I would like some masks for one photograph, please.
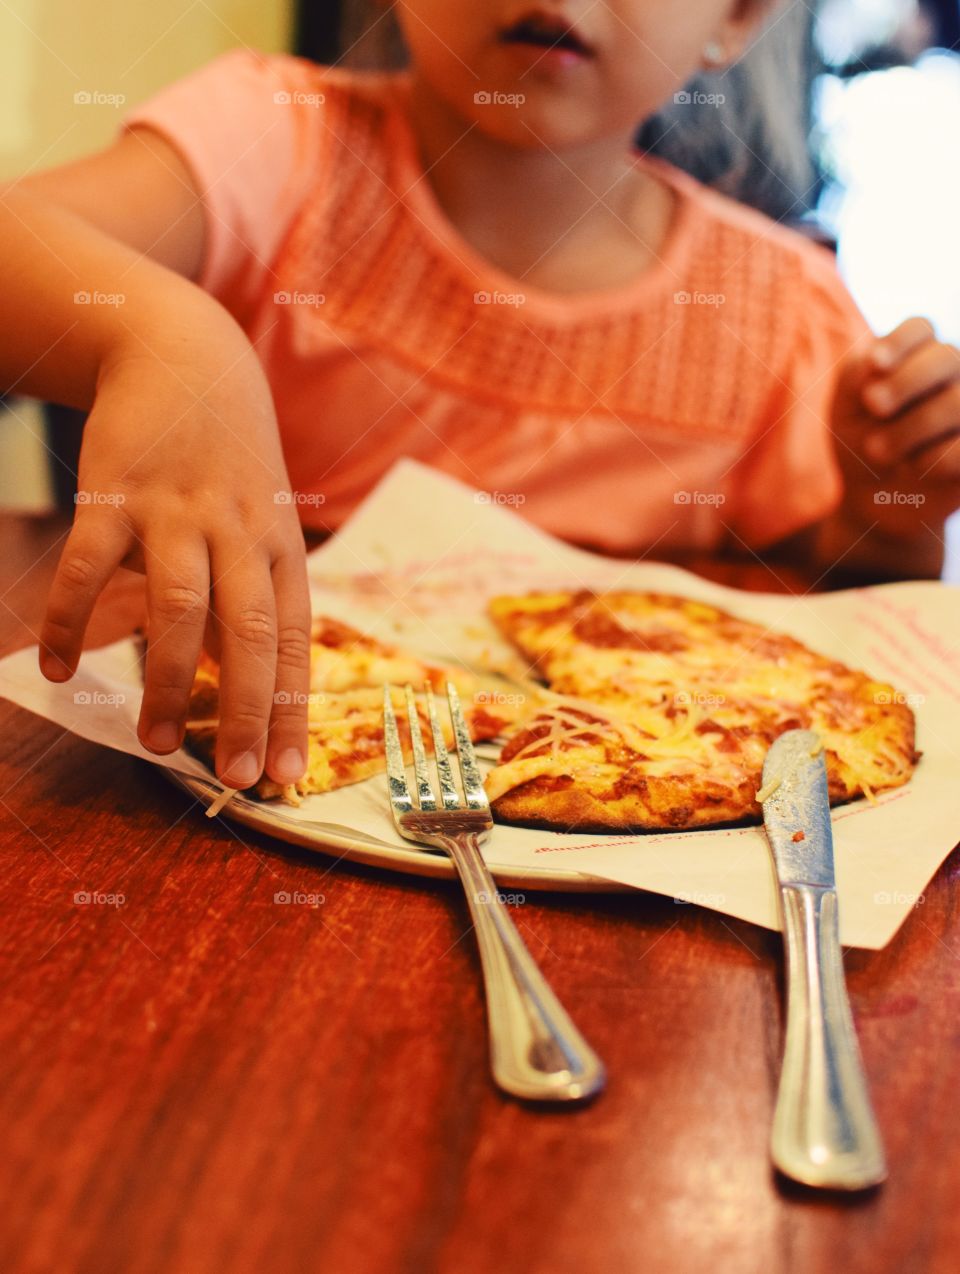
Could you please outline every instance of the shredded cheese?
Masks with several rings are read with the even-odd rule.
[[[505,762],[516,784],[541,774],[587,773],[606,758],[612,744],[640,754],[637,770],[646,775],[702,777],[733,789],[760,770],[769,740],[791,722],[815,729],[822,738],[813,757],[828,749],[844,784],[873,800],[875,789],[907,781],[914,759],[888,741],[887,724],[868,709],[882,685],[870,683],[868,697],[857,675],[785,638],[752,653],[769,634],[746,621],[733,631],[715,635],[718,612],[686,603],[682,612],[662,605],[658,599],[614,594],[573,607],[566,616],[538,623],[537,611],[562,607],[572,596],[553,595],[549,601],[513,598],[506,611],[527,612],[530,623],[514,631],[519,644],[540,663],[552,685],[575,693],[542,692],[549,706],[524,724],[548,727]],[[618,647],[595,647],[574,632],[577,621],[595,607],[625,630],[645,635],[678,631],[691,638],[688,648],[674,652]],[[696,731],[710,717],[724,733],[724,747],[713,730]],[[756,792],[761,803],[777,789],[774,782]],[[730,746],[731,732],[746,724],[752,733],[735,732],[736,747]],[[580,719],[572,709],[580,709],[590,720]]]
[[[762,805],[767,800],[778,790],[782,782],[782,778],[778,776],[762,787],[756,792],[755,798],[757,803]]]
[[[206,817],[212,818],[219,814],[229,801],[238,794],[239,789],[234,789],[230,787],[224,787],[223,789],[205,811]]]

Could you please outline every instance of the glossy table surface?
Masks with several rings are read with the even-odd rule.
[[[529,896],[514,912],[526,940],[566,1005],[609,1065],[609,1089],[588,1108],[542,1111],[501,1097],[489,1082],[478,960],[458,887],[338,863],[202,817],[196,804],[145,763],[94,746],[0,701],[0,842],[3,858],[0,936],[0,1268],[7,1274],[251,1274],[515,1271],[560,1274],[699,1271],[895,1274],[960,1269],[960,856],[948,859],[897,937],[883,952],[847,952],[848,985],[891,1169],[888,1184],[862,1197],[819,1196],[774,1178],[766,1151],[781,1049],[783,970],[780,937],[714,913],[651,895]],[[1,518],[0,649],[32,643],[63,523]],[[123,571],[94,616],[92,645],[127,633],[142,616],[142,581]],[[275,905],[279,891],[323,895],[316,905]],[[775,587],[759,568],[737,582]],[[78,905],[77,892],[114,899]]]

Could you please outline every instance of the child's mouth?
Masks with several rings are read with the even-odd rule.
[[[503,43],[539,50],[541,56],[558,55],[567,63],[594,56],[594,51],[570,24],[557,16],[540,11],[532,11],[502,31],[500,38]]]

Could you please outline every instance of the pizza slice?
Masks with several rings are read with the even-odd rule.
[[[906,783],[917,761],[913,713],[893,688],[808,649],[800,642],[700,602],[659,594],[623,591],[601,595],[583,591],[496,598],[489,609],[496,623],[549,683],[556,698],[512,730],[486,788],[499,820],[562,829],[600,830],[693,828],[762,817],[756,796],[767,748],[785,729],[815,729],[824,744],[831,800],[837,802]]]
[[[427,684],[444,697],[448,680],[456,686],[473,741],[491,740],[499,735],[520,716],[523,696],[502,691],[466,670],[425,660],[380,641],[328,616],[315,618],[311,635],[311,671],[308,701],[308,769],[302,781],[283,787],[264,775],[254,788],[263,800],[278,797],[297,805],[305,795],[330,791],[365,779],[386,770],[383,730],[383,684],[395,686],[394,700],[402,744],[409,760],[411,751],[402,687],[410,683],[417,691],[417,706],[427,751],[433,751],[423,689]],[[219,716],[219,667],[205,652],[197,670],[187,720],[187,747],[213,768]],[[440,714],[448,747],[454,739],[444,713]]]

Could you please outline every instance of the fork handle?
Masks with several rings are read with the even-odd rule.
[[[604,1086],[606,1075],[602,1062],[586,1042],[547,983],[527,949],[514,924],[483,859],[476,833],[437,836],[458,868],[477,936],[486,992],[492,1072],[498,1086],[512,1095],[530,1100],[577,1101],[590,1097]]]

